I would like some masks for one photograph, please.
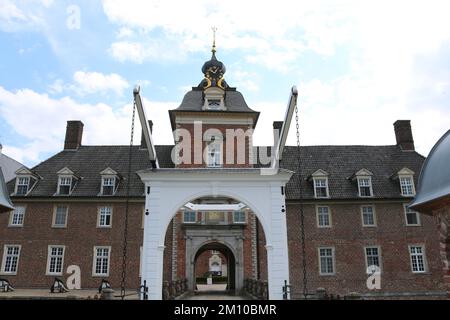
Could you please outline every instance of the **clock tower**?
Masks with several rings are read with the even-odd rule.
[[[212,57],[204,63],[201,69],[204,77],[200,83],[185,95],[179,108],[169,111],[172,129],[174,131],[176,156],[178,167],[229,167],[253,167],[253,154],[252,135],[260,113],[249,108],[242,94],[233,87],[230,87],[224,78],[226,67],[216,56],[215,39],[212,48]]]

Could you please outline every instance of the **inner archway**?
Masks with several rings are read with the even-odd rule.
[[[194,259],[194,287],[196,291],[203,292],[215,292],[220,291],[235,294],[236,284],[236,260],[232,250],[224,244],[217,242],[208,242],[198,249]]]

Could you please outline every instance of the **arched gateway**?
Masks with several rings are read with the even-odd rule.
[[[286,279],[289,284],[289,276],[287,235],[285,211],[285,200],[283,188],[293,173],[280,168],[274,175],[263,175],[259,169],[248,168],[242,169],[218,169],[200,168],[198,169],[166,169],[146,170],[138,172],[146,187],[146,194],[142,270],[142,281],[146,281],[149,288],[149,299],[162,299],[162,293],[164,240],[167,227],[174,214],[179,208],[192,199],[208,196],[223,196],[236,199],[249,206],[258,218],[265,232],[266,240],[269,293],[269,299],[282,299],[283,295],[282,288]]]
[[[160,168],[153,145],[139,94],[139,89],[135,90],[135,97],[153,168],[139,171],[138,174],[145,185],[146,196],[142,264],[142,282],[146,281],[149,288],[149,299],[161,299],[163,276],[168,271],[163,269],[166,231],[170,223],[174,223],[174,216],[182,213],[187,204],[194,206],[191,201],[202,198],[216,199],[221,198],[233,199],[253,213],[262,227],[265,237],[267,265],[268,294],[270,299],[282,299],[284,282],[289,283],[289,269],[286,222],[286,210],[284,189],[293,172],[278,168],[278,160],[281,156],[296,101],[297,91],[293,88],[284,125],[271,153],[272,157],[255,152],[252,141],[253,132],[260,113],[249,108],[240,92],[229,86],[224,79],[225,67],[215,56],[215,45],[213,45],[212,56],[202,67],[204,78],[199,85],[187,93],[179,107],[169,112],[175,143],[172,153],[173,168]],[[175,267],[180,269],[174,278],[187,277],[190,290],[194,290],[194,285],[192,269],[196,251],[201,244],[208,239],[207,233],[193,233],[193,228],[184,227],[183,249],[171,248],[174,250],[185,251],[186,255],[181,257],[182,263],[174,263]],[[241,289],[245,272],[242,245],[243,234],[234,233],[236,229],[230,228],[228,233],[223,229],[219,232],[209,231],[209,237],[223,242],[227,241],[236,263],[235,274],[235,286],[237,290]],[[253,167],[257,162],[257,166],[267,167],[261,169]],[[197,217],[197,212],[193,212],[193,218]],[[191,240],[186,230],[192,234]],[[186,268],[183,275],[183,262]],[[223,210],[222,214],[229,214]]]

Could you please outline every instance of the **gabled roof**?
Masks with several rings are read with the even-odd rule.
[[[57,172],[58,175],[74,175],[74,172],[67,167],[65,167],[63,168],[58,171]]]
[[[308,178],[308,180],[312,180],[314,178],[324,177],[328,177],[330,175],[327,172],[321,169],[319,169],[317,170],[311,174]]]
[[[109,167],[107,167],[107,168],[101,171],[100,174],[101,175],[117,175],[118,173],[116,171]]]

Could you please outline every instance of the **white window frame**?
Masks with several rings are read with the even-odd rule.
[[[329,194],[328,179],[327,177],[315,177],[313,178],[314,190],[314,197],[318,199],[329,198]],[[325,187],[326,193],[326,195],[324,196],[319,196],[317,192],[317,188],[323,188]],[[316,185],[318,184],[316,183],[320,181],[325,181],[325,186],[320,186]]]
[[[111,246],[94,246],[93,253],[93,259],[92,276],[95,277],[109,277],[110,271],[111,251]],[[97,256],[97,249],[108,249],[108,253],[107,260],[108,258],[107,265],[107,273],[96,273],[97,259],[100,256]],[[101,257],[104,258],[104,256]]]
[[[192,210],[187,210],[183,211],[183,223],[186,224],[193,224],[197,223],[197,212]],[[194,221],[188,220],[186,218],[186,214],[190,214],[191,216],[192,212],[194,215]]]
[[[8,227],[23,227],[24,225],[25,216],[26,212],[26,205],[19,205],[15,206],[14,210],[10,211],[10,215],[9,220]],[[21,223],[14,223],[15,217],[17,216],[21,216]],[[17,211],[18,209],[22,209],[23,211],[22,213],[18,214]]]
[[[316,205],[316,217],[317,227],[320,228],[331,228],[332,226],[332,218],[331,209],[329,206],[323,205]],[[320,225],[320,221],[319,216],[321,215],[319,212],[319,208],[327,208],[328,212],[328,220],[329,224],[327,225]]]
[[[5,275],[17,275],[17,274],[19,267],[20,258],[21,250],[21,245],[11,244],[5,244],[3,248],[3,252],[2,263],[1,267],[0,274]],[[7,272],[5,271],[7,254],[7,249],[10,247],[17,247],[19,248],[18,253],[17,255],[13,255],[17,257],[16,266],[16,270],[13,272]]]
[[[361,214],[361,218],[362,226],[365,227],[377,227],[377,217],[375,207],[375,205],[361,205],[360,210]],[[364,208],[366,207],[370,207],[372,208],[373,224],[366,224],[364,220]]]
[[[359,197],[364,198],[374,197],[373,196],[373,191],[372,180],[370,176],[359,176],[358,178],[357,176],[358,191]],[[364,187],[369,187],[370,193],[370,195],[369,196],[361,194],[361,188]],[[368,180],[368,186],[364,185],[365,186],[361,186],[361,182],[364,180]]]
[[[333,247],[318,247],[318,258],[319,274],[322,276],[332,276],[336,275],[336,265],[335,248]],[[332,262],[333,272],[331,273],[323,273],[322,270],[322,264],[320,250],[331,249],[332,254],[331,259],[332,257]]]
[[[410,226],[414,227],[421,226],[421,221],[419,212],[412,210],[408,211],[409,209],[407,204],[403,204],[404,212],[405,224],[406,226]],[[408,212],[412,212],[416,214],[417,219],[417,223],[416,224],[412,224],[408,223],[408,217],[407,219]]]
[[[413,176],[411,175],[399,175],[399,182],[400,186],[401,194],[403,197],[414,197],[416,194]],[[406,195],[403,191],[403,189],[404,185],[406,189],[409,185],[411,187],[411,193],[407,194]],[[403,185],[402,180],[405,181],[404,179],[408,179],[410,183],[408,186],[408,184],[404,184]]]
[[[207,158],[206,164],[208,168],[219,168],[223,167],[223,153],[222,148],[223,150],[223,144],[219,142],[215,141],[214,142],[208,143],[206,149],[206,160]],[[210,157],[210,151],[214,146],[214,158]],[[213,163],[211,160],[212,158],[214,161]],[[218,164],[217,162],[218,159]]]
[[[28,194],[31,189],[30,185],[31,183],[31,176],[29,175],[17,175],[16,180],[15,191],[15,195],[24,196],[25,196]],[[25,186],[26,184],[27,188],[27,189],[26,193],[24,193],[18,194],[19,185],[20,186]],[[21,183],[20,184],[21,179],[27,179],[28,183],[27,184]]]
[[[113,208],[114,207],[105,205],[106,206],[102,206],[98,207],[98,211],[97,226],[99,228],[112,228],[113,212]],[[109,225],[103,224],[101,224],[102,216],[102,211],[104,208],[108,208],[109,210],[110,221]],[[105,218],[105,223],[106,221],[106,216]],[[104,215],[107,216],[107,214]]]
[[[247,216],[245,212],[246,211],[240,210],[238,211],[233,211],[233,223],[238,224],[245,224],[247,221]],[[244,221],[238,220],[236,220],[236,216],[235,215],[237,214],[243,214],[244,218]]]
[[[408,250],[410,258],[411,272],[415,274],[423,274],[428,272],[428,265],[426,255],[426,249],[424,244],[411,244],[413,245],[408,245]],[[411,249],[414,247],[419,247],[423,250],[422,251],[421,255],[423,260],[423,264],[424,270],[422,271],[414,271],[413,264],[413,256],[417,256],[420,254],[415,253],[414,255],[411,251]]]
[[[58,183],[57,194],[59,195],[68,196],[66,195],[71,195],[72,191],[73,176],[67,175],[59,175],[58,178]],[[69,193],[65,194],[66,193],[62,194],[61,191],[61,186],[69,186]],[[69,179],[70,184],[64,183],[64,184],[62,183],[63,179]]]
[[[382,270],[382,258],[381,247],[379,246],[365,246],[364,249],[365,263],[366,269],[366,273],[369,274],[371,273],[369,272],[367,272],[369,267],[368,260],[367,249],[371,249],[376,248],[378,251],[378,258],[379,266],[380,273]]]
[[[48,247],[47,264],[46,271],[46,275],[63,275],[64,271],[64,264],[65,250],[65,246],[63,245],[49,245]],[[59,272],[52,272],[50,271],[51,259],[54,258],[58,258],[60,257],[61,259],[61,271]],[[58,249],[62,248],[62,256],[52,254],[52,248],[58,248]]]
[[[69,206],[64,204],[59,204],[54,206],[53,216],[52,221],[52,228],[65,228],[67,227],[68,215],[69,210]],[[58,207],[64,207],[66,208],[65,217],[65,221],[64,225],[60,224],[56,224],[56,220],[58,211]]]
[[[102,176],[101,191],[101,195],[104,196],[113,196],[116,192],[116,188],[117,180],[116,176],[110,175],[104,175],[106,176]],[[113,191],[112,192],[111,194],[104,194],[104,187],[107,186],[112,186]],[[106,184],[105,181],[110,181],[108,180],[112,179],[113,183],[111,184]]]

